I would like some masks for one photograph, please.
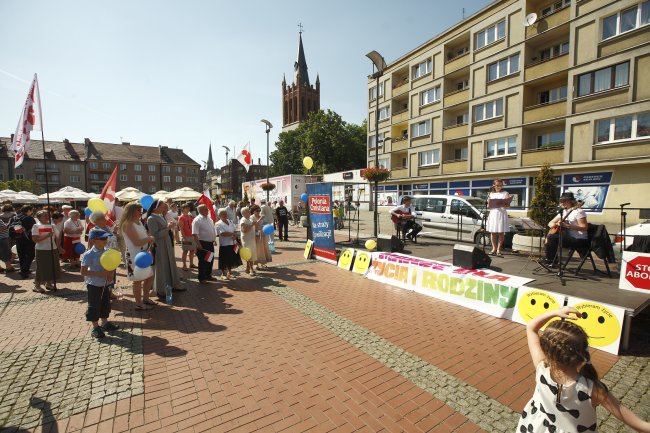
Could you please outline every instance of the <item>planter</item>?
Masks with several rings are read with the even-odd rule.
[[[512,240],[512,250],[522,252],[520,253],[537,254],[542,255],[544,250],[544,237],[540,236],[530,236],[518,234],[515,234]]]
[[[308,217],[306,216],[301,216],[300,219],[300,223],[302,227],[307,228],[309,226],[308,221]]]

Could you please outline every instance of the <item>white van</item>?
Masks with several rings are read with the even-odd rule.
[[[477,243],[475,244],[485,243],[489,244],[489,235],[485,241],[484,222],[484,218],[487,214],[486,207],[486,200],[476,197],[449,195],[411,195],[412,204],[416,212],[416,219],[424,227],[420,235]],[[504,247],[509,247],[512,237],[518,230],[511,224],[504,243]],[[399,197],[399,203],[402,202],[403,197]]]

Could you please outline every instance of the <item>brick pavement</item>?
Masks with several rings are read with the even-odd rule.
[[[99,343],[91,339],[84,317],[85,297],[79,276],[70,275],[57,296],[33,294],[28,283],[0,275],[0,424],[8,431],[175,431],[486,431],[512,431],[519,410],[532,392],[532,371],[521,326],[423,296],[375,283],[325,264],[304,261],[301,244],[278,242],[273,268],[254,279],[243,275],[230,284],[187,282],[188,291],[177,295],[173,306],[161,305],[146,313],[134,312],[131,296],[114,303],[114,317],[125,329]],[[623,396],[638,409],[648,405],[646,391],[650,372],[646,358],[616,357],[595,351],[594,362],[619,396]],[[600,431],[619,431],[620,425],[604,417]]]

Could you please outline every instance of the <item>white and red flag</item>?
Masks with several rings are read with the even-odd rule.
[[[35,74],[22,112],[18,124],[11,147],[11,149],[14,153],[15,163],[17,169],[23,162],[25,155],[29,149],[31,142],[31,132],[35,130],[42,130],[42,122],[40,102],[40,97],[37,79],[37,75]]]
[[[197,201],[197,203],[206,205],[210,213],[210,216],[212,220],[216,223],[217,217],[216,219],[216,214],[214,208],[213,202],[212,201],[209,197],[209,192],[206,190]]]
[[[250,150],[250,143],[247,143],[242,150],[236,159],[242,164],[247,172],[248,172],[249,168],[252,163],[252,158]]]
[[[104,202],[106,206],[107,210],[106,217],[107,215],[107,221],[109,225],[113,225],[115,222],[115,214],[114,210],[115,198],[117,182],[117,165],[116,165],[110,177],[105,185],[102,190],[100,197]]]

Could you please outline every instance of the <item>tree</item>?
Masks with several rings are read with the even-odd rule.
[[[535,179],[534,184],[535,189],[533,198],[531,202],[530,217],[538,224],[545,227],[552,218],[558,204],[556,192],[557,188],[554,171],[546,161],[542,166],[538,174]]]
[[[0,190],[10,189],[17,192],[22,191],[26,191],[31,192],[35,194],[39,194],[41,189],[40,185],[36,181],[23,179],[17,179],[19,180],[0,181]]]
[[[349,124],[344,121],[341,116],[330,110],[325,111],[321,110],[310,114],[306,121],[293,130],[281,133],[276,144],[276,150],[271,153],[270,158],[272,165],[270,173],[274,176],[309,172],[301,165],[303,157],[310,156],[315,162],[310,172],[320,174],[366,167],[366,121],[361,125]]]

